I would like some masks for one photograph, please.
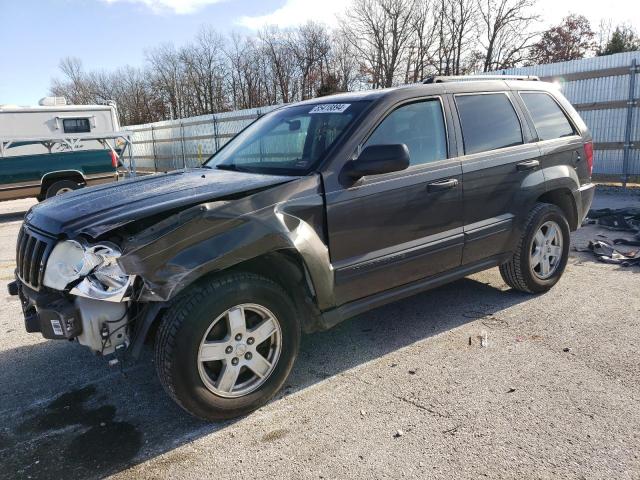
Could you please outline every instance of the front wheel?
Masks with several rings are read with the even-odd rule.
[[[500,266],[500,272],[504,281],[514,289],[530,293],[539,293],[546,292],[558,282],[564,271],[568,260],[570,239],[570,228],[563,211],[555,205],[539,203],[534,206],[526,222],[525,229],[512,258],[506,263]]]
[[[300,327],[293,305],[282,288],[267,278],[252,274],[237,273],[223,276],[194,287],[171,308],[162,320],[156,340],[155,357],[157,371],[164,388],[177,403],[190,413],[206,420],[218,420],[236,417],[248,413],[264,404],[278,392],[288,376],[298,352],[300,340]]]

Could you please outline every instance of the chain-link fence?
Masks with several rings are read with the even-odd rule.
[[[162,121],[149,124],[130,126],[125,128],[132,132],[133,155],[137,171],[167,171],[182,168],[199,166],[228,141],[240,131],[262,115],[280,106],[267,107],[216,114],[206,115],[177,120]]]

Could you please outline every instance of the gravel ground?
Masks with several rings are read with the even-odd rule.
[[[21,218],[31,201],[0,203],[0,286],[5,303],[0,315],[0,478],[98,478],[112,475],[118,479],[195,478],[402,478],[530,478],[623,479],[640,478],[640,269],[598,263],[589,254],[573,252],[563,280],[547,295],[531,296],[508,291],[496,268],[366,314],[324,332],[305,337],[300,357],[283,393],[256,413],[231,423],[205,424],[190,417],[168,399],[157,380],[149,351],[139,364],[125,367],[124,374],[75,344],[48,340],[24,332],[19,302],[5,293],[14,267],[14,245]],[[640,195],[598,194],[594,207],[640,206]],[[600,231],[589,225],[573,236],[574,243],[581,245]],[[487,347],[480,346],[480,337],[487,335]]]

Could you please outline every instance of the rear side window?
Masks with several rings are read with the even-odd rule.
[[[530,113],[540,140],[546,140],[559,138],[573,135],[575,132],[565,115],[556,102],[552,97],[545,93],[520,93],[521,97]]]
[[[404,105],[391,112],[380,124],[366,142],[364,146],[392,144],[404,144],[408,147],[411,165],[422,164],[447,158],[446,132],[441,105],[439,101],[434,99]]]
[[[90,126],[89,119],[85,118],[78,118],[76,119],[63,119],[63,127],[64,133],[90,133]]]
[[[463,133],[465,153],[471,154],[522,144],[523,140],[520,123],[513,107],[508,97],[502,93],[494,94],[466,95],[455,96]]]

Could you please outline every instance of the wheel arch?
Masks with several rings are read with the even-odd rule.
[[[150,302],[145,313],[140,320],[142,324],[137,330],[138,334],[133,340],[132,349],[134,357],[138,357],[142,346],[148,339],[152,339],[167,309],[181,298],[181,293],[186,292],[189,288],[205,282],[211,281],[220,276],[235,272],[252,273],[265,277],[279,284],[285,291],[289,292],[296,308],[300,316],[302,331],[308,333],[324,329],[321,319],[321,312],[318,306],[316,292],[314,284],[305,262],[301,255],[293,249],[282,249],[274,251],[243,261],[224,269],[211,272],[202,276],[182,289],[171,299],[165,302]]]
[[[64,180],[69,180],[77,182],[79,184],[86,184],[86,179],[83,173],[77,170],[63,170],[59,171],[49,172],[42,176],[41,183],[41,195],[45,195],[49,187],[57,181]]]
[[[536,202],[548,203],[556,206],[562,210],[566,217],[571,231],[575,231],[579,227],[578,222],[578,212],[574,197],[570,190],[567,188],[557,188],[546,192],[537,198]]]
[[[301,323],[303,331],[307,333],[318,329],[317,321],[321,314],[318,305],[315,285],[304,259],[296,249],[282,249],[267,253],[239,263],[227,269],[211,274],[216,275],[232,272],[247,272],[256,274],[270,279],[277,283],[290,293],[296,307],[301,316]]]

